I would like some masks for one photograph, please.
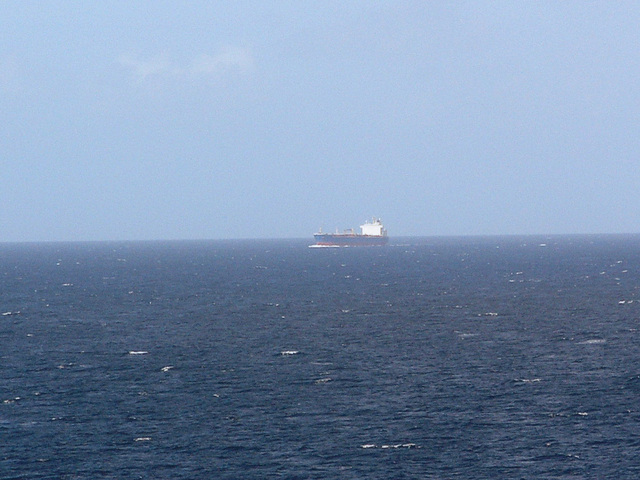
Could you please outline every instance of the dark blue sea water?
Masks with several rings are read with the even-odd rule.
[[[0,477],[4,479],[508,479],[640,479],[640,236],[578,236],[566,237],[404,239],[382,248],[308,249],[306,241],[261,241],[142,243],[0,244]]]

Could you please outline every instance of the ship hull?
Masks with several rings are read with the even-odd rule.
[[[341,247],[354,246],[383,246],[388,244],[388,238],[387,236],[352,234],[315,234],[314,237],[317,246]]]

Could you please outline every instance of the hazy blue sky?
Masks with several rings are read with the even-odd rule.
[[[371,1],[162,1],[48,2],[0,1],[0,241],[309,237],[321,225],[327,230],[356,226],[373,215],[382,217],[391,235],[433,235],[640,232],[640,2],[530,1],[481,2]]]

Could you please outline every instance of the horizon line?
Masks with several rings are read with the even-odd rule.
[[[0,240],[0,245],[21,244],[58,244],[81,243],[149,243],[192,242],[231,242],[236,241],[240,242],[253,241],[307,241],[312,240],[312,237],[237,237],[215,238],[182,238],[134,239],[59,239],[37,240]],[[435,239],[458,238],[527,237],[578,237],[601,236],[629,236],[640,235],[640,232],[599,232],[595,233],[509,233],[487,234],[444,234],[422,235],[401,235],[393,236],[389,235],[389,240],[398,239],[420,239],[431,238]]]

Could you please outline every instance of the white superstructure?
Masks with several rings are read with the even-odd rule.
[[[370,222],[368,222],[360,226],[362,235],[381,236],[386,236],[386,231],[383,226],[380,219],[374,219]]]

